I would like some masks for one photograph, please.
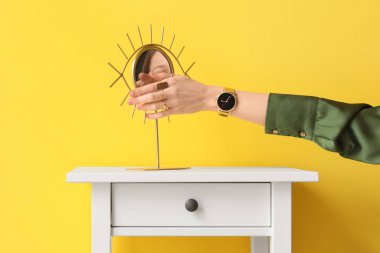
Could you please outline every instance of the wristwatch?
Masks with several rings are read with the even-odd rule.
[[[236,106],[237,102],[237,98],[235,90],[231,88],[225,87],[223,91],[217,98],[217,103],[219,115],[223,116],[228,117],[230,113]]]

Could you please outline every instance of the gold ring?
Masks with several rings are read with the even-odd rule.
[[[162,110],[167,110],[168,108],[163,100],[162,105]]]
[[[156,93],[158,97],[157,101],[158,100],[160,101],[163,100],[163,96],[162,89],[161,91],[157,91]]]
[[[160,90],[160,100],[164,100],[165,99],[164,94],[164,90]]]

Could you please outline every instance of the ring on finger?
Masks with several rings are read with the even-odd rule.
[[[156,84],[156,89],[157,91],[165,89],[169,87],[169,84],[166,82],[161,82]]]
[[[162,110],[167,110],[168,108],[165,103],[166,102],[162,101]]]
[[[165,99],[164,94],[164,90],[161,90],[158,92],[159,100],[164,100]]]

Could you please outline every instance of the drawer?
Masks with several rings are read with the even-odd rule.
[[[270,226],[271,192],[270,183],[112,183],[112,226]],[[188,205],[186,209],[186,201]]]

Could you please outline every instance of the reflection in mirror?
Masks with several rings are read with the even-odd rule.
[[[135,65],[133,72],[133,77],[135,85],[140,80],[144,80],[145,84],[162,80],[173,74],[173,69],[172,64],[169,58],[165,53],[160,50],[154,49],[149,49],[136,56]]]

